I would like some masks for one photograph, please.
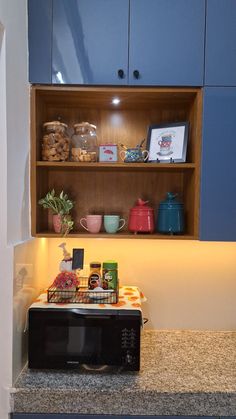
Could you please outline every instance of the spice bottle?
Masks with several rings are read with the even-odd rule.
[[[69,159],[69,138],[66,134],[67,125],[58,121],[50,121],[52,122],[47,122],[43,124],[44,133],[42,143],[42,160],[47,161],[65,161]]]
[[[87,122],[82,122],[74,125],[74,133],[72,137],[71,156],[71,161],[90,162],[96,162],[98,159],[98,150],[96,130],[96,126],[91,124]]]
[[[99,262],[91,262],[90,265],[90,273],[88,279],[88,289],[92,290],[98,287],[101,287],[102,280],[101,279],[101,263]]]
[[[117,262],[113,261],[105,261],[103,264],[103,272],[102,274],[103,278],[102,285],[103,289],[111,289],[115,291],[118,289],[118,266]]]

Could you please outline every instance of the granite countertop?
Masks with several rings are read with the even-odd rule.
[[[142,335],[141,366],[140,372],[131,372],[107,371],[99,372],[81,371],[39,371],[24,369],[12,390],[12,412],[102,414],[139,415],[180,415],[225,416],[236,415],[236,332],[173,331],[144,331]]]

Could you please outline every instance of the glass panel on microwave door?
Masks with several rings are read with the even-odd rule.
[[[92,327],[72,326],[67,327],[55,326],[46,326],[45,333],[45,355],[48,356],[66,356],[71,356],[87,358],[94,357],[100,357],[102,350],[102,329],[96,326]]]
[[[61,317],[64,315],[58,312],[58,317],[49,319],[45,322],[44,327],[43,349],[44,357],[49,360],[53,360],[53,363],[59,363],[72,364],[74,360],[78,364],[87,363],[102,364],[115,364],[119,363],[121,357],[120,348],[120,328],[115,324],[114,319],[107,316],[94,318],[85,317],[70,313],[66,313],[66,319]]]

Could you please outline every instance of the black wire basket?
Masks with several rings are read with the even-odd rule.
[[[59,289],[52,285],[48,288],[47,293],[47,299],[48,303],[60,303],[69,304],[74,303],[81,304],[79,303],[92,304],[114,304],[118,303],[118,290],[102,290],[96,291],[96,287],[94,290],[88,290],[87,285],[88,279],[83,277],[84,278],[79,278],[80,282],[80,286],[74,289]]]

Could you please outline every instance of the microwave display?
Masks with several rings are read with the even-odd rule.
[[[123,366],[126,370],[139,370],[140,354],[140,338],[141,314],[138,310],[128,311],[110,310],[103,311],[72,309],[29,309],[29,368],[73,368],[78,367],[82,364],[107,365]]]

